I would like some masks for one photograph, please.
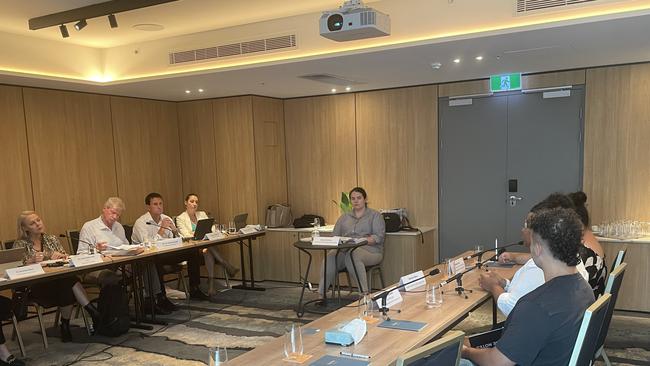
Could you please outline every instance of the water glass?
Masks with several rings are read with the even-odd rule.
[[[483,251],[484,249],[485,248],[481,245],[476,245],[474,248],[474,253],[478,253]]]
[[[434,284],[428,283],[426,285],[425,300],[427,308],[437,308],[441,307],[442,303],[442,289]]]
[[[224,347],[209,347],[209,366],[219,366],[225,364],[228,360],[227,349]]]
[[[236,231],[236,227],[234,221],[230,221],[228,225],[228,233],[233,234],[235,234],[237,230]]]
[[[301,325],[295,324],[291,324],[287,329],[287,331],[284,336],[284,353],[285,357],[290,359],[295,358],[303,354],[302,329]]]
[[[449,278],[453,276],[453,259],[447,258],[443,260],[443,264],[444,263],[446,277]]]

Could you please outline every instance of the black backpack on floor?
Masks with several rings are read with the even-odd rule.
[[[129,301],[125,288],[121,285],[108,285],[101,288],[99,299],[98,308],[101,317],[100,324],[95,325],[97,333],[105,336],[116,337],[129,331],[130,323],[129,309],[128,305]]]

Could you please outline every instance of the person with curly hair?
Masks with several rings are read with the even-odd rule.
[[[562,208],[541,210],[531,217],[528,226],[530,233],[530,253],[535,264],[542,269],[545,283],[521,298],[507,318],[501,337],[494,348],[472,348],[466,340],[463,348],[461,365],[565,365],[569,362],[585,310],[596,300],[589,285],[577,271],[576,266],[579,262],[578,249],[581,245],[582,225],[578,216],[573,210]]]
[[[506,316],[510,313],[520,298],[532,291],[544,283],[544,277],[542,269],[539,268],[532,259],[530,253],[513,253],[505,252],[499,258],[499,262],[514,262],[523,266],[515,273],[511,281],[506,279],[494,272],[486,272],[482,274],[479,279],[479,283],[482,288],[492,294],[496,302],[498,309]],[[531,242],[530,235],[529,224],[532,217],[538,212],[545,210],[559,207],[573,210],[574,207],[571,201],[566,195],[559,193],[552,193],[542,201],[533,206],[525,219],[522,234],[523,241],[525,246],[529,247]],[[581,262],[577,266],[578,272],[586,279],[588,279],[588,273]]]

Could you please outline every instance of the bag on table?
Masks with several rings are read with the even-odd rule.
[[[319,219],[319,222],[321,226],[325,225],[325,221],[323,217],[321,216],[310,214],[306,214],[296,219],[293,222],[294,229],[295,228],[308,228],[313,227],[313,224],[315,219]]]
[[[278,204],[274,204],[267,207],[266,220],[265,225],[270,228],[285,227],[289,226],[292,222],[292,216],[290,207],[286,205]]]

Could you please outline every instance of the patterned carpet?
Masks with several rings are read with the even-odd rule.
[[[176,300],[182,310],[163,318],[170,323],[164,327],[157,326],[153,331],[132,330],[124,336],[113,338],[86,335],[81,319],[74,320],[73,343],[61,343],[58,334],[58,329],[48,328],[50,346],[47,352],[43,350],[38,324],[35,319],[20,322],[20,327],[28,352],[27,365],[171,365],[175,366],[204,365],[207,361],[207,346],[225,346],[231,359],[267,341],[284,333],[285,327],[293,322],[307,323],[317,318],[313,315],[306,315],[301,319],[297,318],[294,310],[300,291],[299,287],[290,284],[266,283],[267,291],[262,292],[234,290],[219,293],[214,302]],[[614,365],[650,365],[650,316],[642,314],[616,314],[607,340],[607,353]],[[468,316],[457,328],[469,333],[487,327],[491,322],[491,304],[488,303]],[[8,341],[9,349],[19,355],[17,342]],[[46,320],[51,328],[53,315],[49,315]],[[5,335],[10,336],[10,327],[5,325]],[[308,294],[308,299],[314,298],[315,294]]]

